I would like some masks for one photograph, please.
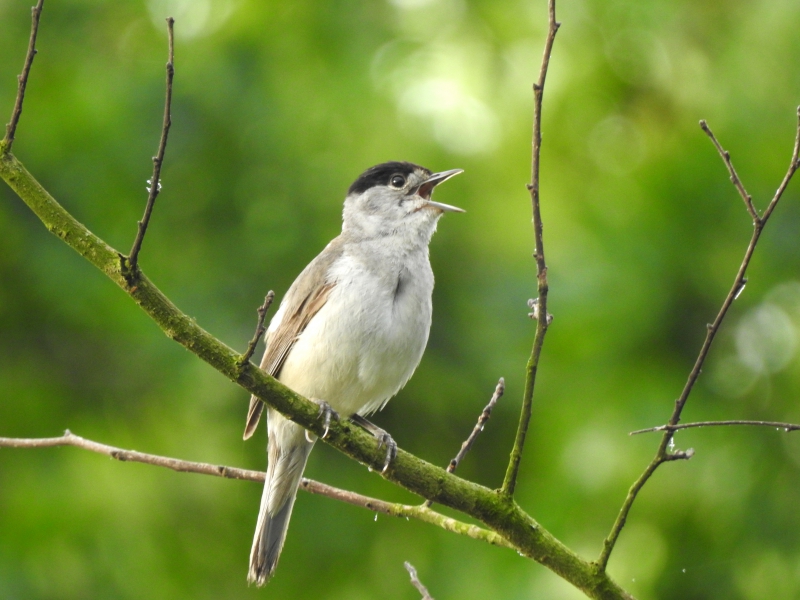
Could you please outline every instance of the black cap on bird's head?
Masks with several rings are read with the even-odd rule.
[[[401,161],[389,161],[371,167],[362,173],[353,183],[348,190],[348,196],[360,195],[375,187],[385,187],[402,193],[408,197],[416,196],[425,200],[424,207],[439,209],[443,212],[464,212],[463,209],[429,200],[433,191],[437,185],[462,172],[462,169],[454,169],[433,174],[429,169],[413,163]]]
[[[431,171],[421,166],[409,162],[393,161],[389,161],[371,167],[362,173],[353,183],[348,190],[348,195],[353,194],[360,194],[372,187],[380,185],[386,186],[390,185],[391,179],[395,174],[406,178],[413,173],[418,173],[427,177],[431,176]]]

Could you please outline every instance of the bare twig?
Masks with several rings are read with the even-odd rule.
[[[156,199],[161,189],[160,174],[165,152],[171,121],[171,105],[174,69],[174,35],[173,31],[174,19],[170,17],[166,19],[168,30],[168,61],[166,65],[166,88],[165,103],[162,127],[162,131],[157,154],[153,159],[153,173],[148,183],[148,198],[143,218],[138,224],[137,234],[127,260],[127,265],[123,260],[123,270],[128,273],[128,278],[131,282],[135,279],[138,267],[138,257]]]
[[[791,164],[762,217],[762,224],[768,220],[789,183],[793,175],[800,167],[800,107],[799,105],[796,112],[797,118],[797,132],[794,145]]]
[[[467,439],[462,445],[458,453],[455,458],[451,460],[446,470],[452,474],[471,448],[487,422],[491,415],[492,410],[504,393],[505,387],[504,378],[501,377],[498,382],[493,395],[489,402],[483,410],[475,426]]]
[[[724,150],[708,126],[704,119],[699,122],[703,131],[708,135],[724,162],[729,172],[731,181],[738,191],[743,200],[746,207],[754,222],[759,222],[760,218],[752,202],[752,198],[745,189],[732,163],[729,152]]]
[[[759,218],[754,208],[750,212],[751,202],[744,200],[752,217],[755,213],[753,223],[754,229],[743,259],[730,289],[714,322],[707,325],[706,337],[680,396],[675,402],[673,412],[667,424],[663,428],[664,434],[654,458],[630,489],[610,533],[604,542],[604,546],[597,563],[601,570],[605,570],[611,553],[638,493],[653,473],[662,463],[674,460],[691,458],[691,452],[672,452],[670,446],[684,407],[697,380],[714,339],[731,305],[741,292],[746,282],[745,274],[761,234],[766,224],[792,177],[800,165],[798,158],[800,154],[800,106],[797,110],[797,125],[794,146],[789,168],[764,214]],[[722,150],[705,121],[701,121],[701,127],[715,143],[731,173],[732,180],[741,194],[744,189],[733,169],[728,153]],[[745,192],[742,198],[749,198]]]
[[[723,420],[721,421],[713,421],[697,422],[674,425],[667,424],[655,427],[638,430],[629,433],[629,435],[635,435],[653,432],[668,431],[672,432],[683,429],[720,426],[737,426],[741,425],[748,426],[756,426],[773,427],[779,430],[781,429],[787,432],[800,430],[800,425],[781,422],[749,420]]]
[[[71,446],[108,456],[123,462],[135,462],[167,468],[175,471],[201,474],[233,479],[259,482],[263,483],[265,478],[264,472],[183,460],[119,448],[93,441],[74,434],[67,430],[62,436],[49,438],[10,438],[0,437],[0,448],[43,448],[63,446]],[[463,535],[501,547],[514,548],[511,544],[495,532],[450,518],[423,507],[388,502],[341,489],[303,477],[300,487],[310,493],[324,496],[372,511],[406,519],[413,518],[438,526],[448,531]]]
[[[274,299],[274,293],[271,289],[267,294],[263,303],[257,310],[258,316],[257,327],[253,337],[249,343],[245,352],[240,359],[240,364],[245,365],[254,354],[256,347],[261,337],[265,333],[266,329],[265,325],[264,325],[266,314]]]
[[[451,460],[446,470],[450,473],[453,473],[471,448],[484,427],[489,418],[494,407],[503,394],[505,389],[505,385],[504,378],[500,377],[492,397],[481,413],[476,424],[467,439],[462,444],[460,449],[455,458]],[[432,504],[432,500],[426,500],[424,505],[429,508]]]
[[[137,462],[166,468],[180,472],[188,472],[215,476],[224,478],[264,482],[265,474],[261,472],[205,463],[194,462],[118,448],[81,437],[66,430],[62,436],[47,438],[10,438],[0,437],[0,447],[11,448],[42,448],[62,446],[71,446],[97,453],[106,455],[122,462]]]
[[[17,126],[21,115],[26,88],[28,78],[32,64],[37,51],[35,47],[39,24],[44,0],[38,0],[36,6],[32,7],[32,18],[30,38],[22,73],[18,76],[18,89],[15,102],[10,121],[6,126],[6,132],[0,149],[0,153],[4,154],[11,151]]]
[[[410,576],[411,581],[412,585],[416,588],[421,595],[423,600],[434,600],[427,589],[422,583],[418,577],[416,570],[410,562],[406,561],[404,565]]]
[[[537,326],[531,355],[526,366],[526,380],[519,424],[501,491],[510,497],[514,492],[526,436],[531,416],[534,385],[541,351],[544,339],[550,320],[547,310],[548,283],[543,241],[543,230],[540,209],[539,185],[540,181],[541,121],[542,102],[545,82],[554,40],[560,25],[556,20],[555,0],[548,0],[549,26],[538,79],[533,86],[534,100],[531,183],[527,185],[531,197],[535,244],[534,256],[537,267],[537,284],[539,296],[536,301],[537,313]]]

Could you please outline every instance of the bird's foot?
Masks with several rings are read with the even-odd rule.
[[[322,436],[322,440],[327,436],[330,424],[332,419],[339,420],[339,414],[331,406],[327,401],[314,399],[313,400],[319,407],[318,418],[323,420],[324,432]]]
[[[384,465],[381,472],[385,473],[392,461],[396,457],[397,451],[397,445],[390,434],[360,415],[355,414],[351,416],[351,421],[361,426],[372,434],[378,441],[378,450],[386,446],[386,452]]]

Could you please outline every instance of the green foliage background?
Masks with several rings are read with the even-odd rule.
[[[524,302],[535,294],[529,200],[531,84],[538,66],[546,23],[545,3],[477,0],[310,1],[200,0],[48,0],[15,153],[63,205],[106,241],[127,252],[143,207],[160,126],[166,46],[164,16],[176,17],[176,68],[173,125],[158,203],[141,259],[144,270],[179,306],[226,343],[243,349],[254,328],[255,309],[269,288],[280,298],[297,273],[339,230],[343,191],[364,168],[387,159],[411,160],[437,170],[462,166],[466,173],[441,187],[436,196],[469,212],[444,217],[430,249],[437,279],[433,328],[426,356],[410,383],[377,419],[405,449],[445,466],[503,375],[507,394],[459,473],[488,486],[499,486],[512,441],[533,328]],[[747,187],[763,209],[787,167],[800,95],[800,4],[793,0],[561,1],[561,21],[545,97],[542,199],[554,321],[545,344],[532,429],[518,488],[518,501],[552,532],[588,559],[596,557],[629,485],[650,459],[658,439],[627,432],[664,422],[740,262],[750,231],[749,219],[698,119],[706,118],[734,159]],[[385,517],[301,492],[277,576],[263,591],[245,586],[245,573],[261,486],[114,462],[76,449],[0,450],[0,597],[12,599],[135,598],[418,598],[401,564],[411,560],[436,598],[575,598],[581,595],[545,569],[512,553],[420,524]],[[5,185],[0,190],[0,436],[55,436],[65,429],[110,444],[189,459],[263,469],[265,433],[241,442],[247,395],[165,337],[123,293],[44,229]],[[675,441],[698,452],[692,461],[664,465],[644,490],[609,565],[614,577],[639,598],[778,599],[800,596],[800,435],[766,430],[720,429],[682,432]],[[750,284],[733,308],[685,412],[685,419],[760,418],[799,422],[800,189],[795,181],[769,225],[750,271]],[[28,36],[30,0],[0,0],[0,108],[10,113]],[[307,476],[386,499],[419,501],[321,444],[310,461]]]

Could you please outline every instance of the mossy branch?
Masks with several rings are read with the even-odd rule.
[[[11,153],[0,147],[0,175],[49,230],[99,269],[130,296],[157,324],[167,336],[179,343],[231,380],[258,397],[290,419],[320,436],[324,426],[318,419],[318,406],[297,394],[249,362],[243,366],[238,363],[241,355],[205,331],[191,318],[183,313],[142,273],[135,285],[129,286],[121,271],[120,253],[90,231],[67,212],[39,183]],[[459,511],[476,519],[500,535],[522,554],[549,568],[593,599],[616,600],[632,598],[593,563],[583,560],[543,528],[506,495],[462,479],[407,452],[399,450],[396,458],[381,476],[420,496]],[[347,421],[332,422],[324,441],[350,457],[378,471],[382,468],[385,455],[371,435]]]

